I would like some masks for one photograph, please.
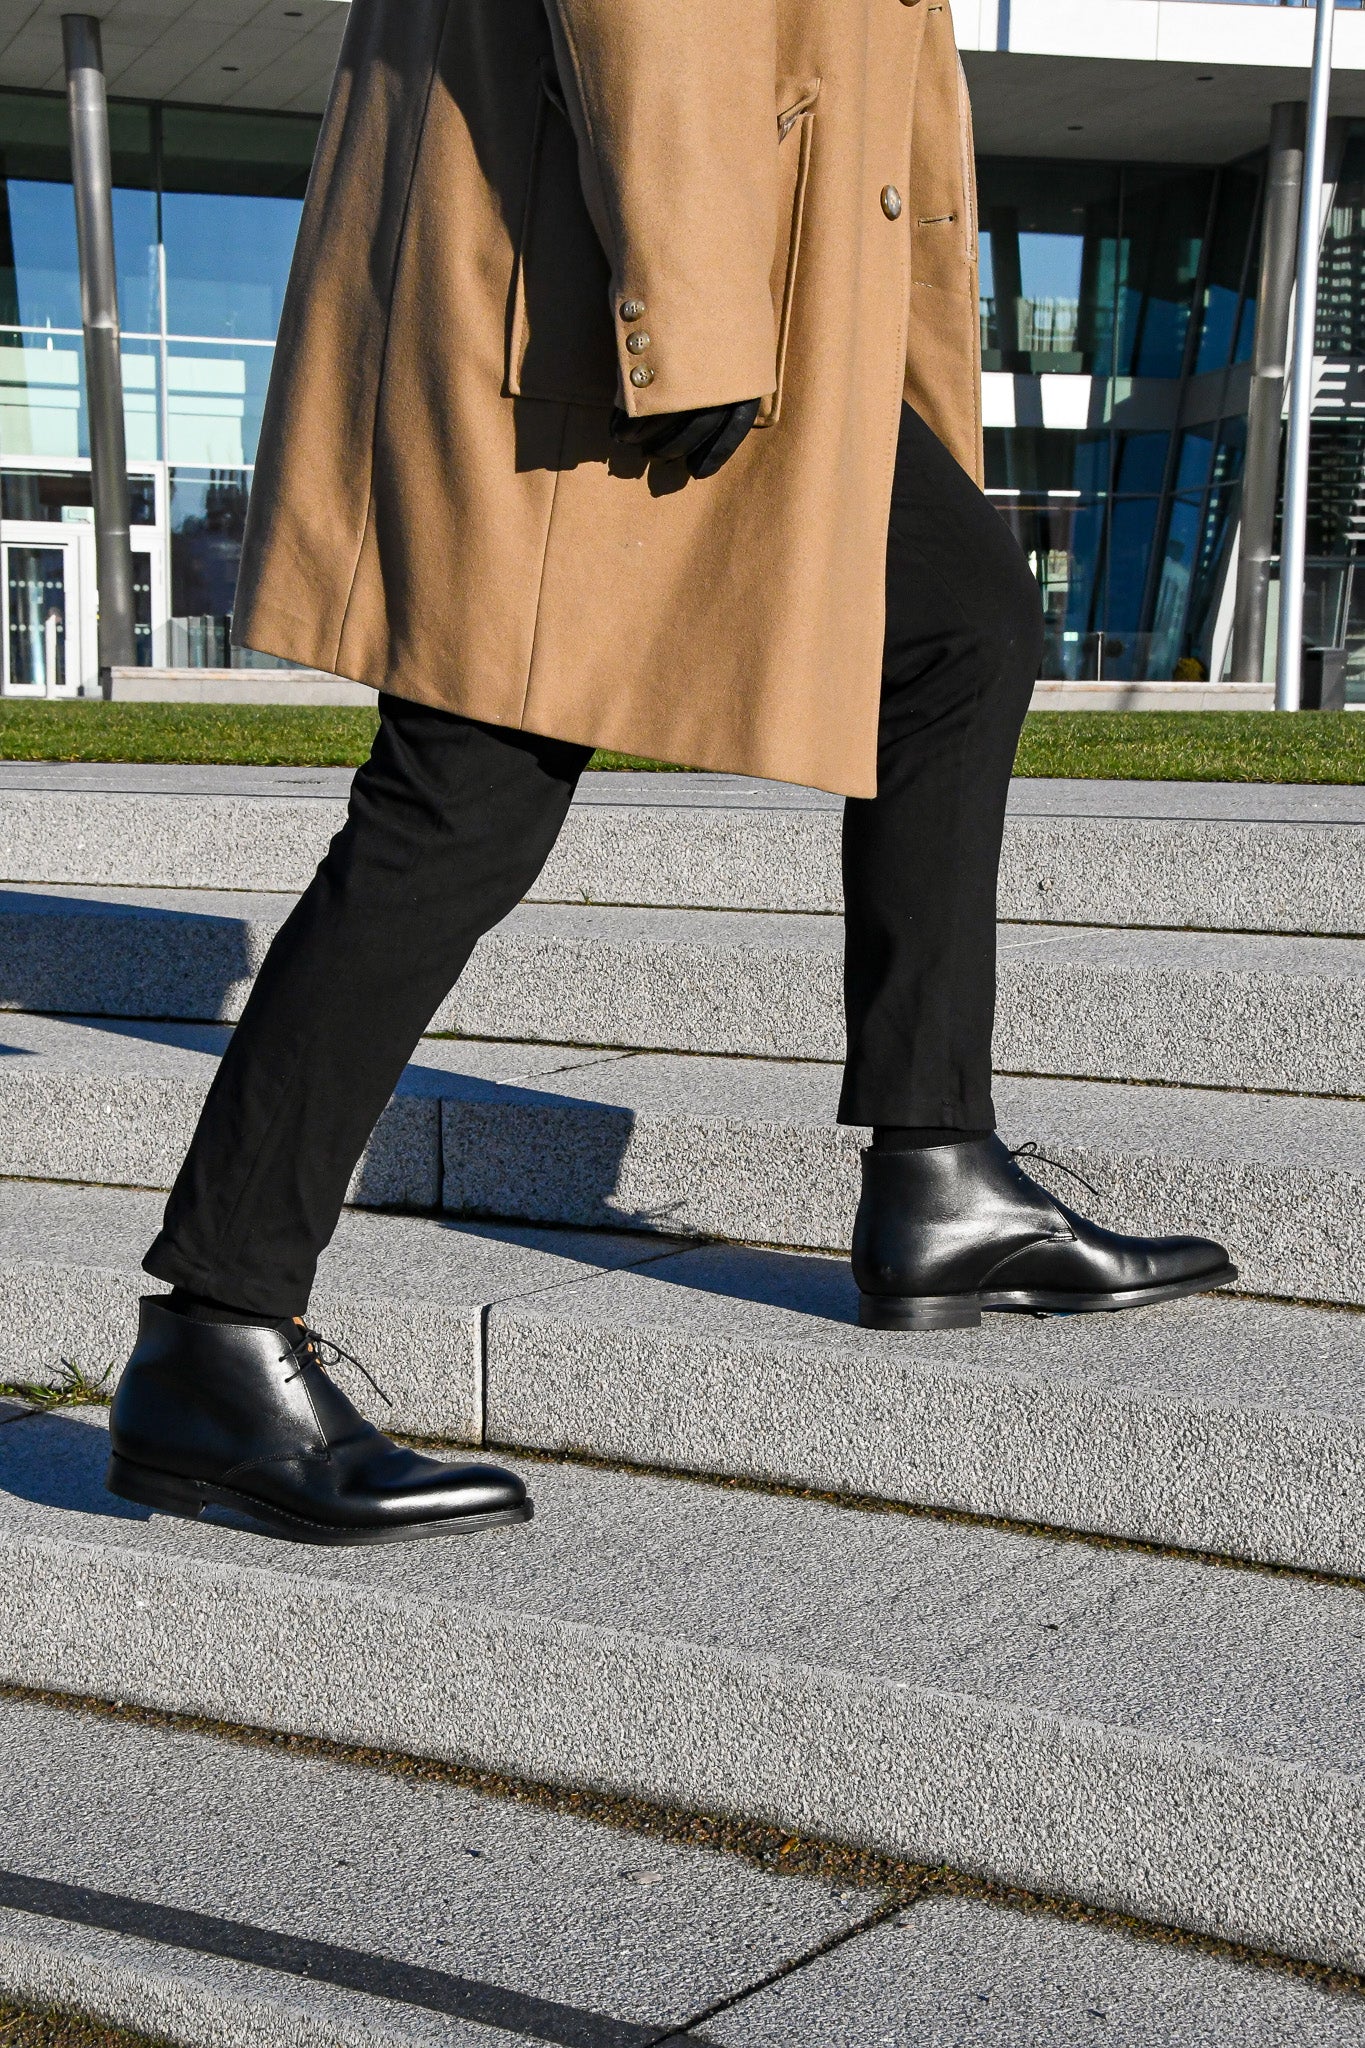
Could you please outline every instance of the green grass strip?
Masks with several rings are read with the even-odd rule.
[[[1051,712],[1029,715],[1019,750],[1016,773],[1031,777],[1327,784],[1365,784],[1365,713],[1198,713],[1164,712]],[[0,760],[315,766],[356,766],[367,756],[377,725],[377,714],[365,708],[12,701],[0,703]],[[661,769],[673,766],[602,751],[592,761],[597,769]]]

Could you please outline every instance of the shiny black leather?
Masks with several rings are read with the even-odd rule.
[[[1074,1213],[1025,1173],[997,1135],[985,1139],[917,1150],[863,1152],[863,1192],[854,1229],[853,1269],[861,1295],[860,1320],[867,1326],[898,1329],[975,1326],[985,1310],[1014,1310],[1043,1314],[1115,1310],[1173,1298],[1226,1284],[1238,1276],[1222,1246],[1198,1237],[1143,1238],[1112,1232]]]
[[[276,1327],[195,1322],[147,1297],[142,1300],[138,1340],[115,1394],[110,1421],[109,1490],[163,1511],[195,1517],[207,1504],[227,1505],[296,1540],[337,1544],[377,1543],[443,1535],[531,1518],[525,1488],[515,1475],[490,1465],[450,1465],[397,1446],[366,1420],[322,1369],[309,1342],[294,1344]]]

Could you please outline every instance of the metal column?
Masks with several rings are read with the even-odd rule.
[[[1230,674],[1238,681],[1260,683],[1264,675],[1270,569],[1274,548],[1284,391],[1303,165],[1305,109],[1301,103],[1281,102],[1273,107],[1266,178],[1255,340],[1249,410]]]
[[[1304,594],[1311,422],[1321,230],[1321,191],[1326,158],[1335,0],[1316,0],[1314,50],[1300,206],[1299,251],[1291,369],[1281,557],[1281,584],[1275,708],[1294,712],[1301,705]]]
[[[133,665],[135,658],[133,583],[129,522],[129,499],[112,208],[112,175],[107,105],[99,21],[93,16],[66,14],[62,21],[81,290],[99,599],[98,658],[102,691],[109,695],[111,667]]]

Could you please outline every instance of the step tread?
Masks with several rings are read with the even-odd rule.
[[[75,1411],[33,1416],[0,1435],[0,1482],[7,1535],[140,1561],[151,1574],[167,1563],[201,1574],[253,1575],[348,1600],[370,1597],[473,1617],[476,1612],[605,1636],[618,1634],[760,1667],[775,1662],[879,1685],[948,1693],[1031,1716],[1210,1751],[1227,1760],[1365,1778],[1365,1701],[1356,1682],[1365,1623],[1365,1593],[1351,1587],[1211,1568],[1194,1561],[636,1474],[543,1462],[522,1468],[537,1502],[537,1521],[521,1532],[439,1544],[336,1550],[286,1544],[222,1522],[188,1524],[127,1506],[103,1492],[106,1433],[102,1412]],[[148,1624],[124,1612],[111,1633],[143,1640]]]
[[[689,1248],[663,1237],[443,1224],[349,1212],[324,1258],[310,1315],[373,1369],[394,1407],[343,1377],[364,1410],[392,1427],[553,1452],[577,1449],[623,1461],[921,1504],[1345,1574],[1365,1574],[1365,1535],[1354,1507],[1365,1478],[1365,1408],[1358,1316],[1214,1297],[1118,1318],[987,1319],[979,1331],[910,1336],[857,1329],[857,1297],[846,1261],[732,1248]],[[156,1196],[0,1181],[0,1378],[52,1380],[60,1358],[113,1378],[132,1343],[142,1255],[160,1219]]]
[[[1364,1698],[1359,1687],[1365,1596],[1349,1587],[1217,1569],[1177,1559],[671,1480],[541,1464],[530,1470],[539,1516],[527,1529],[374,1552],[301,1549],[220,1525],[175,1523],[121,1508],[101,1492],[106,1437],[99,1417],[69,1414],[30,1418],[0,1432],[6,1602],[0,1613],[0,1676],[467,1761],[489,1768],[757,1817],[989,1874],[1310,1957],[1365,1960]]]
[[[690,2039],[724,2048],[782,2048],[837,2043],[839,2048],[881,2048],[903,2043],[928,2048],[1089,2048],[1101,2039],[1135,2048],[1195,2048],[1195,2044],[1238,2044],[1238,2048],[1351,2047],[1365,2041],[1365,2000],[1184,1948],[1143,1942],[1050,1914],[1020,1913],[1003,1922],[998,1908],[970,1899],[926,1900],[887,1925],[839,1947],[700,2028]]]
[[[857,1927],[878,1905],[876,1894],[763,1870],[730,1854],[622,1832],[468,1788],[333,1760],[12,1700],[0,1703],[0,1809],[6,1831],[4,1893],[37,1911],[0,1910],[0,1997],[32,1992],[43,1949],[51,1966],[65,1956],[76,2003],[124,1993],[123,2019],[149,2031],[175,2009],[176,2039],[258,2048],[274,2014],[273,2042],[298,2040],[291,2014],[338,2028],[326,2038],[347,2043],[497,2044],[549,2040],[611,2040],[615,2048],[640,2048]],[[80,1907],[38,1887],[78,1887],[93,1925],[80,1925]],[[149,1926],[138,1906],[162,1909]]]
[[[348,1392],[373,1417],[414,1432],[472,1441],[482,1435],[484,1419],[483,1315],[510,1294],[529,1296],[542,1287],[574,1285],[609,1266],[657,1257],[672,1241],[630,1234],[467,1224],[346,1211],[322,1259],[308,1315],[325,1333],[337,1335],[374,1373],[393,1405],[388,1407],[357,1375],[342,1369]],[[163,1289],[141,1271],[141,1260],[160,1224],[165,1201],[158,1195],[118,1189],[0,1180],[0,1378],[52,1384],[65,1360],[112,1388],[133,1341],[139,1296]]]
[[[1042,965],[1080,965],[1118,973],[1153,971],[1331,978],[1354,982],[1365,978],[1365,938],[1048,925],[1016,922],[1000,924],[998,946],[1007,970],[1014,956],[1037,954]],[[696,954],[771,952],[795,956],[842,957],[844,924],[837,916],[812,913],[539,902],[520,905],[481,943],[484,948],[522,943],[655,949]],[[289,910],[283,892],[221,891],[84,884],[9,883],[0,897],[0,917],[157,918],[279,925]]]
[[[841,2048],[875,2048],[892,2040],[1012,2048],[1022,2039],[1075,2048],[1103,2033],[1154,2048],[1236,2040],[1244,2048],[1353,2048],[1365,2041],[1365,2000],[1198,1948],[972,1898],[925,1897],[878,1922],[879,1894],[758,1868],[720,1850],[612,1830],[570,1814],[342,1761],[10,1700],[0,1708],[9,1893],[31,1910],[0,1909],[0,1996],[60,2004],[200,2048],[274,2048],[284,2036],[303,2047],[474,2047],[549,2036],[643,2048],[671,2028],[671,2047],[781,2048],[837,2041]]]
[[[1365,799],[1352,788],[1020,781],[1012,786],[999,895],[1003,915],[1074,923],[1278,931],[1362,932],[1365,920]],[[349,771],[0,763],[0,804],[0,872],[18,881],[116,883],[287,891],[302,888],[343,816]],[[840,801],[823,793],[723,776],[606,774],[585,777],[555,849],[530,894],[536,899],[830,912],[840,908]]]

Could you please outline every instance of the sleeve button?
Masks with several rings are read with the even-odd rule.
[[[637,299],[629,299],[622,303],[619,310],[621,319],[626,322],[633,322],[644,317],[646,310],[644,302]]]
[[[628,350],[633,354],[641,354],[651,346],[651,336],[645,332],[635,332],[628,337],[626,345]]]
[[[654,381],[655,373],[652,369],[642,365],[638,365],[630,370],[630,383],[639,390],[646,387]]]

